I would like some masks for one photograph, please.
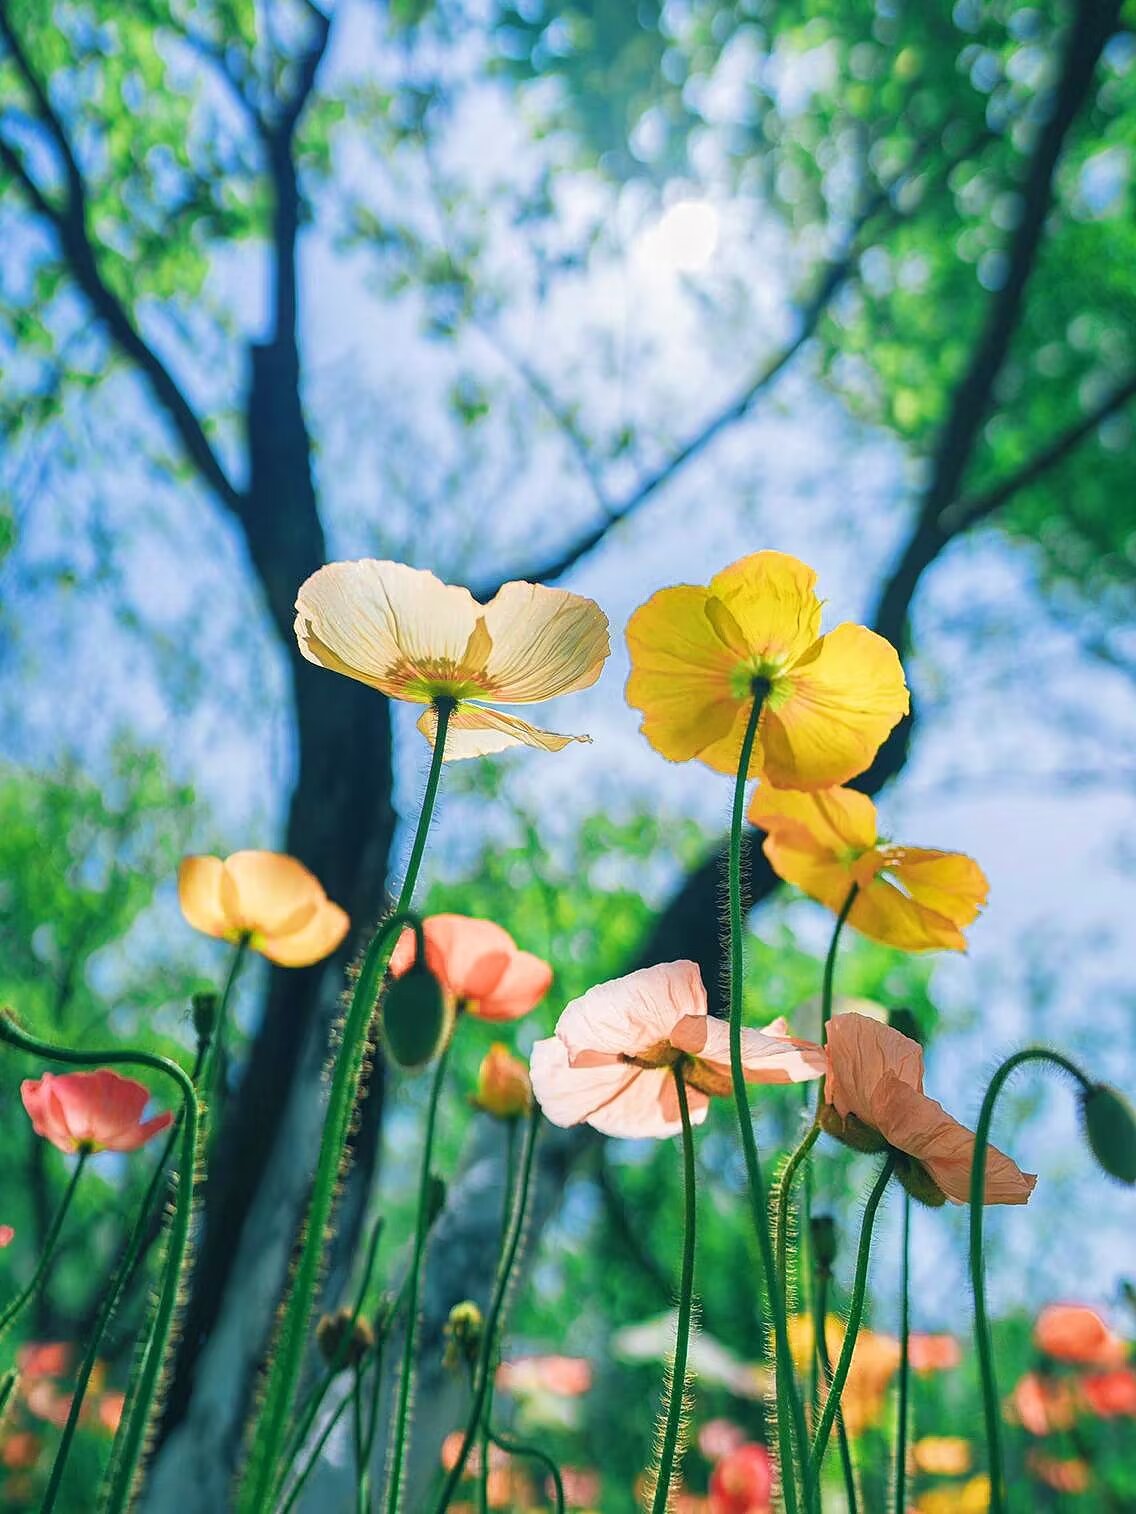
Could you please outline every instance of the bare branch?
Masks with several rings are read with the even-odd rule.
[[[331,34],[332,18],[323,12],[310,0],[306,0],[307,8],[313,17],[315,33],[312,41],[301,59],[297,81],[291,95],[284,104],[283,111],[275,130],[283,139],[290,141],[311,95],[319,68],[327,49]]]

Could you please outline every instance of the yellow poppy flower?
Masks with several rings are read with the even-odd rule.
[[[366,559],[326,565],[306,580],[297,594],[295,630],[301,653],[306,659],[364,683],[393,698],[429,706],[440,697],[457,701],[449,721],[444,755],[447,760],[485,755],[519,744],[551,751],[591,738],[544,731],[484,703],[521,704],[538,702],[594,684],[610,651],[606,616],[592,600],[566,591],[518,581],[505,584],[488,604],[480,604],[466,588],[444,584],[434,574],[394,562]],[[428,708],[417,725],[432,746],[437,722],[436,709]]]
[[[178,875],[179,904],[188,923],[206,935],[236,943],[246,939],[252,948],[277,965],[291,967],[310,966],[331,954],[342,942],[350,925],[347,914],[329,899],[316,877],[294,857],[267,851],[238,851],[224,860],[214,856],[190,856],[182,860]]]
[[[643,714],[641,731],[660,754],[673,761],[700,760],[719,772],[736,773],[755,691],[764,697],[749,775],[763,774],[773,785],[809,790],[839,784],[868,768],[885,737],[910,708],[899,656],[888,642],[867,628],[847,623],[822,636],[814,571],[793,557],[771,550],[747,556],[715,576],[707,588],[684,585],[661,589],[633,614],[626,632],[632,667],[625,696]]]
[[[990,1479],[983,1474],[970,1479],[962,1486],[946,1486],[927,1491],[918,1498],[915,1507],[918,1514],[983,1514],[990,1508]]]
[[[860,887],[847,921],[868,938],[911,952],[938,949],[966,950],[962,927],[972,923],[987,899],[988,883],[978,863],[963,854],[891,844],[877,838],[877,810],[870,797],[849,789],[837,788],[808,793],[760,787],[750,803],[749,820],[767,833],[763,850],[776,874],[839,914],[854,881]]]
[[[961,1436],[923,1436],[912,1446],[912,1456],[916,1469],[929,1475],[946,1477],[967,1475],[972,1465],[972,1452],[970,1442]]]

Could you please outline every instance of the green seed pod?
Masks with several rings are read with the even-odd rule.
[[[382,1002],[381,1019],[384,1046],[391,1060],[406,1070],[416,1070],[424,1067],[440,1053],[449,1035],[453,1019],[453,1010],[437,978],[426,968],[416,965],[389,984]]]
[[[1081,1105],[1086,1137],[1097,1162],[1106,1173],[1126,1185],[1136,1185],[1136,1110],[1121,1092],[1106,1084],[1098,1084],[1082,1097]]]
[[[191,1001],[192,1017],[197,1041],[202,1048],[210,1044],[215,1031],[218,1007],[218,995],[211,991],[203,991],[193,994]]]
[[[829,1273],[834,1265],[837,1252],[837,1236],[835,1223],[832,1215],[813,1215],[810,1220],[810,1230],[814,1263],[817,1272]]]
[[[477,1361],[480,1350],[484,1323],[482,1312],[478,1305],[469,1299],[452,1307],[444,1330],[445,1344],[443,1363],[448,1369],[455,1370],[463,1366],[471,1366]]]

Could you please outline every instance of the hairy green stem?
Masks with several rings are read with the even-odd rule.
[[[352,1400],[352,1394],[345,1393],[323,1427],[310,1453],[280,1510],[280,1514],[289,1514],[319,1459],[327,1442]]]
[[[829,1272],[826,1267],[817,1276],[814,1304],[814,1346],[813,1359],[823,1372],[826,1389],[830,1389],[833,1375],[826,1335]],[[836,1426],[847,1504],[847,1514],[858,1514],[858,1495],[849,1439],[842,1411],[838,1405],[836,1413]],[[814,1508],[820,1514],[821,1506],[821,1486],[818,1478]],[[819,1405],[819,1391],[814,1391],[814,1406]]]
[[[370,1507],[369,1470],[365,1457],[363,1394],[363,1369],[361,1363],[356,1362],[353,1368],[353,1385],[350,1395],[352,1406],[352,1440],[356,1471],[356,1514],[368,1514]]]
[[[253,1428],[248,1467],[239,1492],[238,1514],[262,1514],[276,1480],[305,1350],[310,1320],[321,1273],[327,1235],[363,1068],[369,1028],[389,956],[394,923],[404,923],[418,875],[440,780],[447,728],[454,701],[437,701],[437,728],[430,769],[408,867],[393,917],[378,928],[367,948],[344,1025],[342,1041],[334,1067],[303,1243],[268,1371],[261,1411]]]
[[[491,1371],[487,1388],[479,1441],[480,1462],[478,1472],[478,1514],[489,1514],[489,1457],[490,1425],[493,1413],[494,1377]],[[505,1150],[503,1196],[501,1224],[501,1244],[504,1245],[507,1230],[514,1172],[517,1121],[514,1117],[505,1120]]]
[[[901,1260],[901,1319],[900,1340],[901,1354],[899,1367],[895,1473],[895,1514],[907,1514],[907,1455],[910,1379],[910,1250],[911,1197],[905,1189],[903,1197],[903,1210]]]
[[[458,1457],[448,1474],[435,1509],[435,1514],[443,1514],[449,1506],[458,1487],[483,1415],[499,1325],[525,1222],[540,1115],[539,1107],[534,1103],[527,1127],[521,1154],[519,1172],[508,1232],[499,1260],[491,1301],[485,1320],[474,1382],[472,1403]]]
[[[553,1482],[555,1502],[555,1514],[565,1514],[565,1497],[562,1477],[558,1466],[551,1456],[535,1445],[510,1438],[489,1426],[487,1432],[489,1440],[500,1449],[512,1456],[530,1458],[542,1464]]]
[[[775,1210],[775,1245],[777,1271],[784,1287],[788,1289],[787,1264],[787,1243],[789,1209],[793,1184],[798,1170],[809,1154],[820,1133],[820,1125],[814,1122],[809,1127],[799,1144],[786,1160],[778,1177],[773,1196],[773,1203]]]
[[[246,934],[234,946],[218,1007],[212,1035],[200,1079],[200,1085],[205,1103],[210,1129],[207,1139],[212,1144],[220,1122],[215,1112],[222,1102],[225,1071],[227,1022],[230,1004],[236,983],[249,951],[249,940]]]
[[[651,1514],[665,1514],[671,1503],[672,1482],[685,1396],[687,1363],[691,1322],[696,1241],[696,1186],[693,1139],[688,1101],[681,1063],[676,1063],[672,1069],[682,1125],[682,1145],[684,1184],[684,1236],[678,1300],[678,1314],[674,1354],[670,1374],[670,1389]]]
[[[32,1277],[27,1285],[5,1309],[0,1317],[0,1337],[12,1325],[29,1302],[34,1298],[48,1271],[66,1217],[90,1152],[79,1150],[77,1163],[72,1171],[62,1200],[54,1216],[39,1259]]]
[[[752,1211],[774,1333],[779,1458],[785,1514],[798,1514],[797,1478],[794,1460],[794,1436],[800,1456],[806,1502],[808,1498],[807,1441],[802,1407],[793,1374],[787,1330],[785,1300],[778,1275],[768,1217],[767,1200],[759,1160],[741,1054],[744,956],[741,887],[742,828],[746,784],[764,696],[757,686],[743,739],[733,797],[729,851],[730,995],[729,1035],[732,1088],[739,1125]]]
[[[988,1087],[982,1106],[976,1131],[970,1182],[970,1267],[975,1323],[975,1339],[979,1363],[988,1454],[990,1486],[990,1514],[1003,1514],[1008,1504],[1002,1444],[1000,1409],[985,1289],[984,1225],[986,1159],[995,1104],[1007,1080],[1017,1068],[1032,1060],[1048,1062],[1075,1078],[1087,1093],[1093,1086],[1082,1071],[1066,1057],[1048,1048],[1030,1047],[1010,1056],[998,1068]]]
[[[858,1250],[847,1324],[841,1351],[814,1437],[810,1457],[810,1466],[813,1479],[819,1484],[820,1470],[834,1419],[849,1370],[862,1318],[865,1299],[872,1231],[877,1211],[895,1167],[896,1157],[890,1152],[866,1201]]]
[[[859,891],[859,885],[853,881],[850,887],[837,917],[825,961],[822,982],[821,1023],[821,1044],[827,1044],[827,1028],[832,1015],[835,966],[840,938],[843,930]]]

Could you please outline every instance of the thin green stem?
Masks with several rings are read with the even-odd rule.
[[[827,1042],[827,1028],[832,1015],[834,976],[839,942],[843,929],[859,891],[858,883],[852,882],[836,920],[824,966],[822,984],[821,1021],[821,1045]]]
[[[418,1295],[428,1224],[432,1175],[431,1166],[439,1100],[451,1045],[452,1037],[438,1058],[429,1098],[420,1173],[414,1244],[407,1284],[407,1315],[387,1490],[387,1510],[393,1514],[400,1507],[402,1476],[417,1339],[418,1315]]]
[[[234,947],[217,1011],[211,1039],[200,1081],[202,1092],[209,1118],[210,1128],[208,1139],[211,1145],[215,1138],[219,1122],[215,1111],[223,1101],[222,1094],[225,1075],[226,1043],[229,1007],[236,983],[249,951],[248,936],[243,936]]]
[[[79,1150],[77,1163],[71,1173],[65,1193],[52,1221],[38,1262],[32,1277],[27,1285],[6,1308],[0,1318],[0,1337],[12,1325],[29,1302],[34,1298],[49,1269],[62,1228],[90,1152]]]
[[[345,1022],[340,1050],[335,1062],[303,1244],[267,1375],[262,1408],[253,1430],[248,1467],[238,1495],[238,1514],[262,1514],[275,1482],[289,1424],[321,1271],[325,1246],[365,1058],[367,1035],[389,957],[394,923],[403,922],[414,891],[440,781],[448,723],[454,707],[452,700],[437,701],[437,727],[430,769],[408,867],[394,916],[379,927],[367,948]],[[422,941],[417,944],[424,961]]]
[[[353,1369],[353,1387],[350,1395],[352,1406],[352,1438],[356,1469],[356,1514],[367,1514],[370,1504],[368,1467],[365,1458],[365,1451],[362,1390],[363,1384],[362,1363],[356,1362]]]
[[[970,1182],[970,1268],[975,1320],[975,1339],[979,1363],[988,1454],[990,1486],[990,1514],[1003,1514],[1008,1504],[1002,1444],[1000,1409],[985,1288],[984,1233],[986,1159],[995,1104],[1007,1080],[1017,1068],[1032,1060],[1049,1062],[1077,1080],[1086,1092],[1091,1091],[1092,1083],[1075,1064],[1059,1053],[1043,1047],[1030,1047],[1007,1058],[995,1072],[984,1098],[976,1131]]]
[[[562,1477],[559,1468],[553,1458],[537,1446],[510,1438],[490,1426],[487,1431],[489,1440],[500,1449],[510,1455],[529,1458],[538,1461],[544,1466],[554,1485],[555,1495],[555,1514],[565,1514],[565,1497]]]
[[[479,1447],[480,1459],[478,1474],[478,1514],[489,1514],[489,1445],[494,1393],[494,1373],[492,1369],[486,1391],[485,1407],[483,1412]],[[517,1120],[510,1118],[505,1121],[505,1146],[503,1200],[501,1223],[501,1243],[503,1247],[507,1231],[514,1172]]]
[[[823,1371],[826,1388],[830,1388],[833,1375],[826,1335],[829,1273],[826,1267],[817,1277],[814,1304],[814,1344],[813,1361]],[[838,1405],[836,1416],[836,1426],[847,1504],[847,1514],[858,1514],[858,1495],[849,1439],[842,1411]],[[815,1514],[821,1514],[821,1485],[819,1477],[815,1493]],[[819,1386],[814,1391],[814,1406],[819,1405]]]
[[[895,1514],[907,1514],[907,1455],[910,1379],[910,1250],[911,1197],[905,1190],[903,1199],[902,1247],[901,1252],[901,1319],[900,1340],[901,1354],[899,1370],[895,1476]]]
[[[435,1514],[444,1514],[459,1486],[484,1410],[497,1334],[512,1272],[518,1252],[525,1221],[540,1115],[539,1107],[535,1103],[527,1125],[508,1233],[499,1260],[492,1298],[486,1317],[476,1370],[471,1408],[458,1456],[447,1477],[435,1509]]]
[[[803,1411],[793,1375],[787,1329],[785,1303],[777,1271],[765,1193],[741,1055],[744,959],[741,883],[742,827],[746,786],[764,695],[757,687],[742,744],[732,806],[728,878],[730,934],[730,1007],[729,1030],[732,1087],[739,1124],[753,1217],[774,1333],[779,1457],[785,1514],[797,1514],[798,1500],[793,1441],[796,1436],[808,1498],[807,1443]]]
[[[779,1175],[774,1192],[776,1261],[778,1273],[784,1287],[788,1288],[787,1267],[787,1244],[788,1218],[792,1187],[798,1170],[807,1157],[820,1134],[820,1126],[814,1122],[809,1127],[799,1144],[786,1160]]]
[[[289,1514],[319,1459],[327,1442],[352,1400],[352,1394],[345,1393],[323,1427],[301,1471],[293,1485],[281,1509],[279,1514]]]
[[[684,1184],[684,1237],[678,1301],[678,1315],[674,1355],[670,1373],[670,1388],[653,1502],[653,1514],[665,1514],[670,1505],[676,1455],[682,1418],[686,1386],[686,1373],[693,1299],[693,1287],[696,1241],[696,1186],[693,1139],[688,1100],[680,1062],[672,1067],[682,1126],[682,1145]]]
[[[381,1329],[377,1330],[375,1359],[372,1374],[372,1395],[365,1438],[365,1454],[369,1466],[377,1431],[382,1382],[381,1364],[383,1351],[387,1338],[393,1330],[405,1305],[409,1284],[409,1267],[403,1278],[394,1301],[386,1312]]]
[[[813,1480],[819,1485],[821,1466],[836,1412],[849,1370],[862,1318],[865,1299],[872,1231],[877,1211],[895,1167],[896,1156],[890,1152],[867,1199],[862,1224],[846,1330],[840,1355],[813,1440],[810,1458],[810,1467]]]

